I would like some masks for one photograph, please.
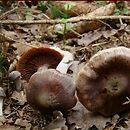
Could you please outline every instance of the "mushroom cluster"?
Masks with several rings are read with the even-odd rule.
[[[22,56],[18,62],[17,66],[17,70],[21,72],[22,78],[28,82],[28,86],[26,88],[26,94],[28,103],[35,109],[39,110],[43,112],[51,112],[54,110],[59,110],[64,111],[72,108],[76,104],[75,89],[75,85],[73,80],[71,76],[67,74],[66,75],[69,63],[68,62],[73,58],[72,54],[68,52],[65,55],[65,51],[62,51],[56,48],[57,49],[51,48],[46,48],[40,47],[42,48],[33,48],[28,51]],[[66,59],[66,55],[69,58],[71,59]],[[62,68],[67,67],[64,69]]]
[[[79,99],[82,104],[89,110],[93,112],[98,112],[106,116],[109,116],[120,112],[125,110],[130,109],[130,103],[125,103],[130,95],[130,49],[125,47],[114,47],[116,48],[112,48],[101,51],[94,55],[82,69],[78,74],[76,81],[77,93]]]

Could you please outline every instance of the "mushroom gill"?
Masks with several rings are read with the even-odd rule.
[[[39,47],[41,48],[33,48],[29,50],[24,54],[22,56],[18,62],[16,68],[20,73],[21,71],[21,74],[23,79],[28,81],[33,74],[38,71],[39,68],[44,66],[48,68],[51,68],[55,69],[62,59],[63,57],[63,55],[57,51],[53,49],[49,48]]]

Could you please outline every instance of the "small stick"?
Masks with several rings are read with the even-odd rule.
[[[97,20],[109,20],[107,19],[114,20],[120,20],[118,19],[126,20],[130,20],[130,16],[122,16],[118,15],[120,16],[91,16],[93,17],[88,16],[90,17],[86,16],[88,17],[83,16],[71,18],[67,20],[67,23],[74,23],[82,21],[86,21]],[[3,25],[12,24],[19,24],[23,25],[28,24],[55,24],[62,23],[64,22],[60,19],[53,20],[47,19],[43,19],[45,20],[31,20],[33,21],[27,20],[0,20],[0,24],[5,24]]]

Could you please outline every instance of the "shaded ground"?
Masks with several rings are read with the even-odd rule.
[[[51,115],[43,114],[39,112],[32,109],[28,104],[26,100],[25,91],[17,92],[15,89],[15,84],[7,78],[9,73],[14,70],[18,59],[20,58],[20,55],[30,48],[35,47],[41,47],[46,44],[53,46],[55,45],[59,47],[64,50],[70,51],[74,56],[74,60],[72,65],[67,72],[75,78],[75,77],[80,69],[90,58],[92,56],[100,50],[113,47],[122,46],[130,47],[130,26],[128,20],[112,20],[114,21],[108,20],[102,26],[94,30],[81,34],[77,37],[64,39],[64,36],[58,38],[52,37],[46,38],[47,34],[44,30],[46,30],[49,25],[42,24],[22,25],[14,24],[10,25],[1,25],[0,32],[0,39],[1,47],[0,45],[1,52],[6,58],[7,62],[8,63],[4,62],[5,70],[2,74],[0,82],[1,86],[5,89],[6,95],[4,102],[3,111],[4,116],[0,118],[0,129],[6,130],[13,130],[17,129],[22,130],[40,130],[44,129],[47,130],[54,129],[60,130],[64,129],[77,130],[83,129],[84,130],[118,130],[129,129],[129,111],[124,113],[118,114],[111,117],[106,118],[98,114],[93,114],[89,112],[78,102],[76,106],[71,110],[67,112],[62,115],[59,111],[55,116],[55,113]],[[1,14],[0,18],[3,20],[34,20],[45,19],[47,16],[47,14],[36,8],[36,6],[29,8],[21,2],[17,3],[13,3],[5,6],[0,5],[1,10]],[[25,84],[22,80],[23,88]],[[6,11],[9,11],[9,13],[5,14]],[[14,9],[12,12],[12,7]],[[92,4],[95,6],[95,3]]]

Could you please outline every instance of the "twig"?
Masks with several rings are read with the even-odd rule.
[[[66,21],[69,23],[74,23],[82,21],[86,21],[97,20],[109,20],[107,19],[114,20],[120,19],[125,20],[130,20],[130,16],[122,16],[118,15],[120,16],[97,16],[87,17],[83,16],[71,18]],[[54,24],[63,23],[63,20],[59,19],[53,20],[43,19],[45,20],[37,20],[33,21],[27,20],[20,20],[16,21],[12,20],[0,20],[0,24],[5,24],[3,25],[7,24],[5,25],[10,24],[19,24],[23,25],[28,24]]]
[[[106,44],[108,42],[100,42],[102,43],[97,43],[92,45],[92,47],[99,46]]]
[[[111,29],[113,29],[110,25],[105,22],[101,20],[97,20],[100,22],[105,25]]]
[[[75,31],[76,30],[71,29],[71,31],[79,37],[82,36],[82,35]]]
[[[43,16],[48,19],[52,19],[44,13],[43,12]]]
[[[7,16],[9,14],[17,10],[19,8],[17,7],[13,8],[13,9],[6,12],[1,15],[0,16],[0,20]]]

